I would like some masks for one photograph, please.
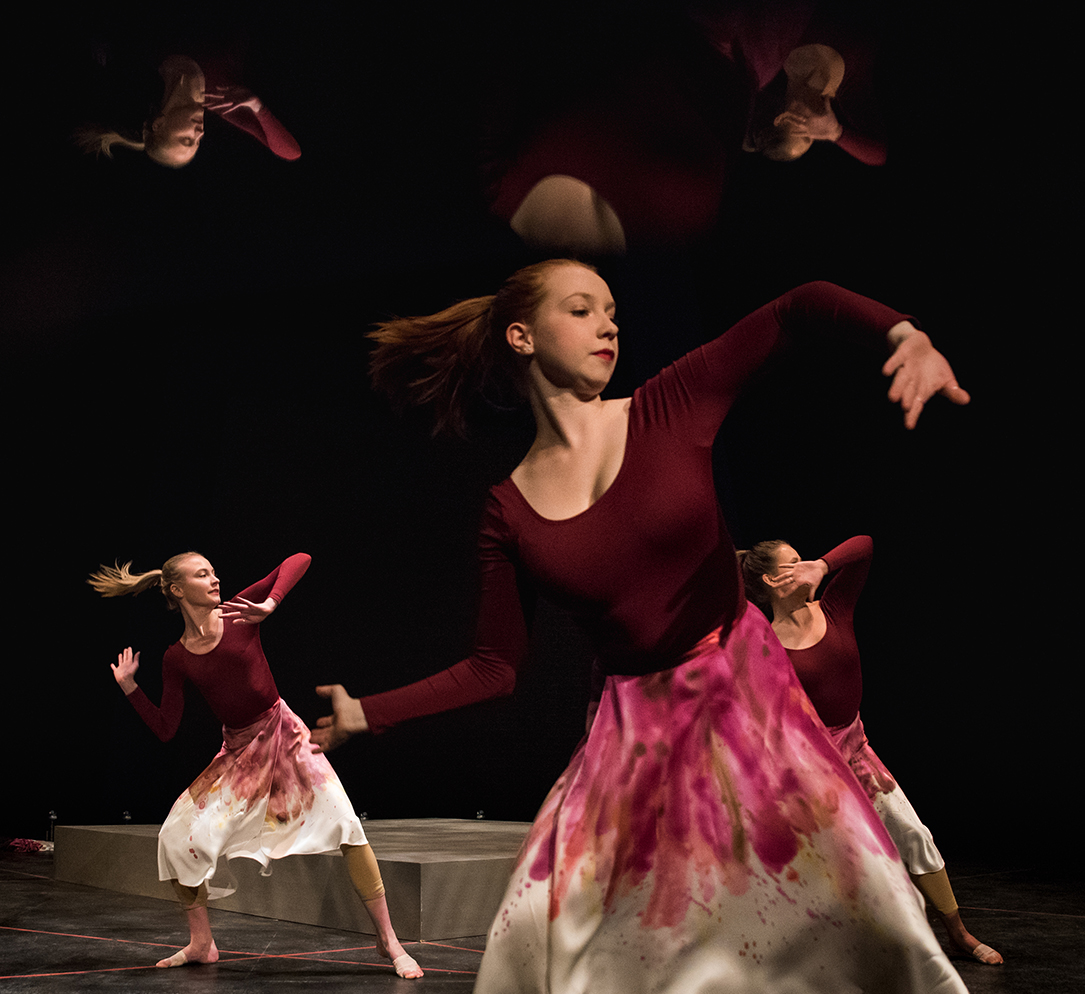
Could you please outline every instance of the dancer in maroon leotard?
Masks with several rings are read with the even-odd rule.
[[[103,596],[117,596],[159,586],[171,609],[179,609],[184,617],[184,635],[164,654],[162,706],[156,707],[135,683],[140,655],[126,647],[113,667],[114,678],[145,722],[163,742],[173,737],[182,719],[185,681],[194,683],[223,724],[224,744],[212,763],[176,801],[159,834],[159,877],[172,883],[187,913],[191,940],[183,950],[158,962],[159,968],[218,961],[207,913],[207,900],[231,894],[236,887],[208,891],[217,869],[221,878],[227,859],[243,856],[267,863],[291,854],[333,852],[341,848],[352,882],[377,930],[379,952],[391,959],[398,975],[411,978],[423,975],[416,962],[403,949],[392,928],[378,866],[344,789],[327,760],[312,753],[308,729],[280,698],[260,643],[259,626],[307,570],[311,557],[300,553],[290,557],[268,576],[223,604],[219,595],[219,581],[210,563],[198,553],[185,553],[168,560],[161,569],[133,575],[127,567],[103,567],[88,580]]]
[[[607,54],[623,71],[588,74],[575,100],[546,102],[534,121],[524,116],[531,98],[498,100],[508,106],[492,115],[483,184],[490,210],[535,250],[594,258],[622,254],[630,247],[693,244],[717,225],[726,196],[741,195],[729,186],[741,173],[734,162],[744,148],[778,161],[792,161],[807,153],[814,143],[832,144],[867,166],[886,163],[886,136],[874,90],[874,70],[885,13],[843,10],[805,0],[753,5],[686,0],[686,15],[664,16],[643,25],[653,44]]]
[[[869,801],[822,731],[785,655],[759,611],[747,611],[732,546],[716,500],[711,465],[712,438],[751,373],[792,336],[837,336],[897,349],[886,365],[910,427],[934,392],[967,402],[944,359],[902,314],[829,284],[808,284],[763,307],[715,341],[687,355],[626,399],[602,399],[618,354],[618,332],[609,288],[593,269],[559,259],[517,272],[493,298],[475,298],[434,316],[388,322],[375,333],[374,382],[396,395],[435,403],[439,424],[458,425],[466,401],[501,376],[523,386],[538,428],[533,446],[508,479],[491,490],[479,541],[482,587],[476,649],[471,657],[418,684],[357,700],[340,685],[318,688],[331,699],[335,715],[319,720],[312,741],[328,749],[354,734],[512,691],[528,637],[522,600],[536,590],[568,608],[590,636],[608,677],[595,724],[536,818],[488,940],[475,994],[558,990],[666,994],[719,988],[742,994],[778,989],[961,993],[964,989],[931,933],[914,889]]]
[[[862,671],[853,625],[854,608],[865,582],[874,550],[869,536],[858,536],[843,543],[815,561],[802,561],[793,547],[781,540],[762,542],[739,556],[749,598],[772,613],[772,626],[792,662],[799,679],[838,748],[854,770],[893,839],[913,879],[930,904],[937,910],[954,945],[985,964],[1002,964],[1001,954],[971,936],[962,922],[944,862],[931,837],[897,783],[868,744],[859,710],[862,693]],[[823,577],[831,577],[819,601],[812,599]]]
[[[229,123],[254,137],[281,159],[297,160],[302,153],[296,140],[250,89],[229,79],[220,71],[207,81],[200,65],[188,56],[174,55],[164,60],[158,68],[164,87],[164,93],[154,113],[143,123],[141,140],[135,140],[109,128],[91,125],[77,129],[75,141],[86,152],[111,156],[112,146],[119,145],[145,152],[148,157],[162,165],[179,168],[191,163],[203,140],[205,111],[210,110]]]

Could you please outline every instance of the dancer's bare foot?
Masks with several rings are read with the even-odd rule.
[[[986,965],[998,965],[1003,963],[1003,958],[1000,953],[991,947],[982,943],[967,931],[957,911],[952,914],[941,916],[950,942],[958,949]]]
[[[979,943],[971,949],[971,955],[980,962],[989,965],[999,965],[1003,963],[1003,958],[1000,953],[987,945],[982,943]]]
[[[394,940],[386,945],[378,935],[376,944],[378,953],[383,957],[390,959],[398,976],[408,979],[414,979],[422,977],[424,973],[420,966],[403,948],[398,940]]]
[[[156,968],[168,968],[188,965],[209,964],[217,962],[219,958],[219,953],[213,939],[209,947],[199,948],[194,948],[194,944],[190,944],[171,956],[156,962]]]
[[[409,954],[405,953],[392,960],[392,965],[399,977],[410,979],[417,979],[424,975],[423,971],[416,961]]]

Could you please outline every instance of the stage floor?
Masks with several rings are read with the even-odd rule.
[[[212,909],[211,916],[222,957],[218,965],[156,971],[152,963],[188,941],[182,917],[174,902],[130,895],[55,880],[52,854],[0,851],[0,994],[44,991],[116,994],[123,992],[214,992],[266,990],[310,990],[324,994],[376,994],[414,989],[435,994],[471,992],[486,937],[480,936],[445,942],[404,943],[428,973],[421,981],[400,980],[375,954],[372,942],[357,932],[317,927]],[[965,921],[976,935],[1002,951],[1007,961],[1003,967],[987,967],[954,956],[954,961],[972,994],[1079,994],[1085,974],[1085,900],[1081,882],[1062,871],[1020,868],[986,868],[956,864],[950,870]]]
[[[374,820],[364,822],[385,885],[391,919],[401,940],[443,940],[486,933],[496,914],[530,823],[435,818]],[[370,921],[350,883],[343,858],[337,853],[291,857],[272,861],[265,876],[258,862],[248,859],[223,860],[210,884],[223,888],[234,885],[237,892],[212,903],[216,909],[345,930],[374,934]],[[158,825],[56,826],[54,876],[59,881],[89,885],[136,896],[175,900],[172,888],[158,879],[157,852]]]

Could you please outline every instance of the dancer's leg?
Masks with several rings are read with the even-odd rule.
[[[984,964],[997,965],[1003,963],[1003,958],[997,951],[982,943],[969,933],[962,922],[955,898],[945,867],[935,872],[920,874],[911,874],[912,879],[930,905],[934,907],[941,919],[952,944]]]
[[[996,965],[1004,961],[997,951],[982,943],[968,932],[961,920],[956,900],[945,869],[944,861],[937,849],[929,830],[920,820],[918,815],[899,786],[887,793],[878,793],[873,800],[874,806],[894,842],[913,881],[924,896],[928,904],[936,910],[944,925],[951,944],[984,964]]]
[[[414,959],[406,953],[396,936],[390,921],[383,884],[373,851],[368,844],[360,846],[343,845],[342,849],[352,882],[377,930],[378,950],[382,955],[392,960],[393,966],[399,976],[411,979],[421,977],[423,972]]]
[[[186,913],[190,931],[190,943],[178,952],[157,962],[156,966],[163,968],[180,966],[192,963],[214,963],[220,958],[210,927],[207,909],[207,889],[205,884],[201,884],[199,888],[193,888],[182,885],[176,880],[170,880]]]

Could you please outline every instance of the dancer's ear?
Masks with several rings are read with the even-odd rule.
[[[507,327],[506,334],[506,339],[514,351],[521,355],[530,356],[534,350],[530,326],[522,322],[515,322]]]

